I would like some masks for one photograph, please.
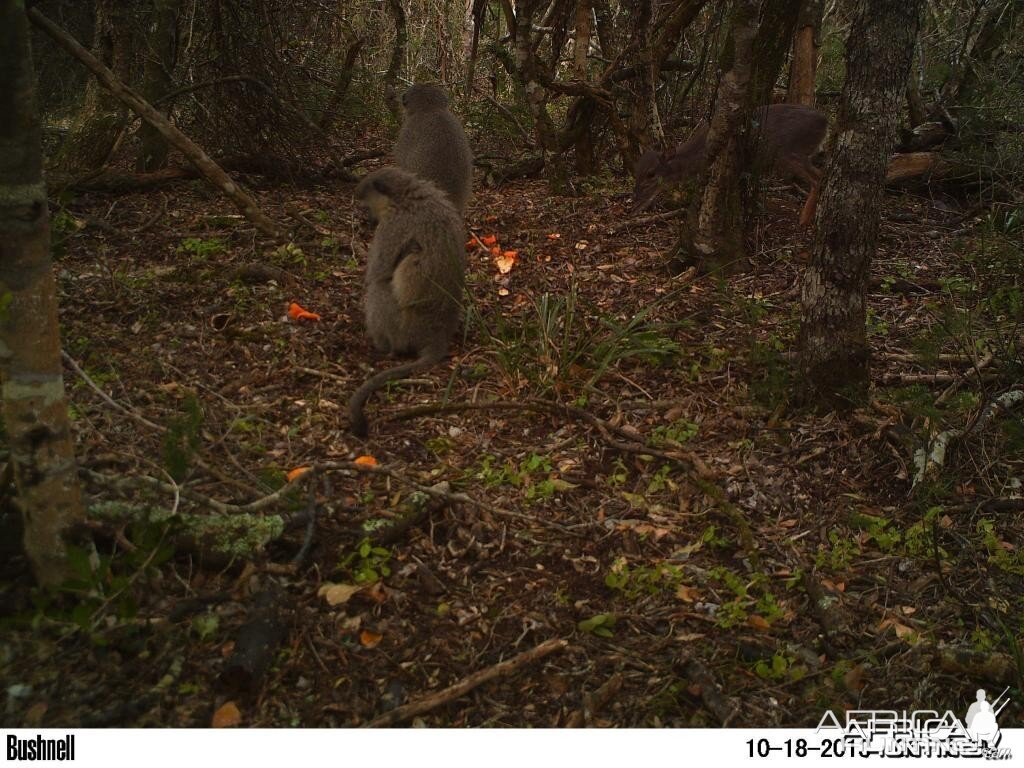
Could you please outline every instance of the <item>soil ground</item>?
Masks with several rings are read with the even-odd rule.
[[[371,456],[392,475],[336,470],[323,475],[262,513],[287,519],[283,534],[253,556],[219,562],[163,525],[93,523],[103,578],[80,588],[84,614],[55,599],[44,606],[23,575],[3,582],[2,680],[8,725],[200,726],[236,719],[249,726],[354,726],[427,696],[557,637],[569,644],[404,721],[432,726],[814,726],[827,708],[966,709],[977,687],[1021,689],[1022,588],[1020,476],[1024,457],[1007,451],[999,419],[955,447],[927,491],[911,487],[913,450],[938,418],[967,411],[915,412],[906,393],[975,395],[975,413],[1007,381],[972,377],[969,350],[950,342],[933,350],[960,358],[920,355],[921,341],[948,322],[940,307],[961,295],[949,287],[979,282],[975,220],[923,196],[889,193],[870,290],[874,388],[871,401],[843,416],[815,414],[790,405],[792,352],[799,321],[799,284],[811,237],[794,226],[801,200],[784,184],[766,188],[754,233],[752,270],[728,279],[675,277],[665,264],[675,225],[665,220],[630,226],[622,187],[551,199],[539,180],[478,189],[467,220],[477,236],[493,235],[518,258],[505,275],[484,248],[469,250],[471,309],[466,334],[443,365],[370,401],[371,435],[362,442],[347,432],[346,398],[381,360],[364,337],[360,305],[361,263],[351,247],[369,237],[346,184],[259,189],[265,212],[286,221],[286,204],[304,211],[295,247],[280,249],[259,240],[226,202],[197,181],[128,196],[80,195],[54,216],[65,350],[110,398],[171,435],[113,408],[69,368],[66,377],[90,503],[160,507],[209,516],[223,515],[184,490],[230,504],[249,503],[279,488],[294,468]],[[427,487],[442,481],[474,501],[437,502],[377,550],[359,547],[370,529],[422,502],[408,481]],[[227,671],[254,634],[270,656],[245,687]],[[309,507],[318,509],[308,559],[296,570],[287,565],[303,546]],[[292,321],[285,311],[291,301],[321,315],[320,322]],[[142,475],[166,484],[146,490],[131,481]],[[1020,704],[1011,704],[1000,723],[1019,722]]]

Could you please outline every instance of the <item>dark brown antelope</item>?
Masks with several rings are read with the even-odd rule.
[[[812,220],[817,203],[822,170],[812,162],[821,152],[828,126],[826,115],[817,110],[803,105],[776,104],[759,108],[755,113],[753,130],[758,137],[756,162],[763,168],[770,168],[774,176],[799,178],[809,185],[809,193],[800,218],[800,226],[806,226]],[[665,190],[701,173],[705,165],[708,128],[706,124],[699,127],[686,142],[666,151],[647,150],[635,164],[636,181],[633,197],[633,212],[638,213],[644,210]]]

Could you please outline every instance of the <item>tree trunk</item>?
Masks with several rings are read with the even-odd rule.
[[[69,53],[85,65],[106,88],[140,117],[152,125],[199,170],[208,181],[221,190],[260,231],[271,237],[278,238],[281,233],[280,228],[261,211],[254,200],[219,167],[206,153],[133,91],[116,78],[114,74],[62,29],[34,8],[27,10],[29,19]]]
[[[806,0],[801,7],[793,38],[792,57],[786,103],[800,104],[814,107],[815,101],[816,70],[818,61],[820,44],[820,29],[824,8],[824,0]]]
[[[773,93],[788,52],[798,18],[803,4],[803,0],[763,0],[757,32],[753,45],[753,58],[751,74],[750,92],[751,103],[757,106],[772,103]]]
[[[177,20],[181,0],[154,0],[146,40],[147,46],[143,77],[142,96],[153,105],[173,88],[173,71],[175,66],[177,50]],[[160,132],[144,121],[139,132],[141,145],[136,167],[141,173],[166,168],[169,145]],[[170,104],[161,112],[165,117],[169,114]]]
[[[901,105],[919,22],[921,0],[858,0],[846,45],[846,72],[832,150],[821,187],[811,264],[803,277],[799,361],[803,399],[843,407],[865,396],[869,381],[869,351],[866,338],[866,289],[871,259],[875,251],[887,161],[897,135]]]
[[[55,282],[51,263],[46,189],[42,177],[41,134],[33,87],[35,81],[25,9],[22,2],[0,2],[0,295],[3,305],[0,315],[0,373],[4,421],[24,528],[24,545],[38,582],[55,585],[69,577],[65,533],[84,516],[62,376]]]
[[[463,46],[466,65],[466,77],[464,91],[464,99],[469,100],[472,96],[479,46],[480,37],[486,18],[487,3],[483,0],[466,0],[466,17],[464,27],[464,37]]]
[[[345,97],[350,86],[354,70],[356,60],[365,42],[365,38],[356,38],[346,50],[341,70],[331,98],[320,117],[319,126],[322,131],[329,132],[338,109]]]
[[[401,0],[388,0],[388,6],[394,18],[395,28],[395,39],[388,68],[384,76],[384,95],[389,108],[397,118],[400,112],[397,90],[398,78],[408,41],[408,33],[405,12]]]
[[[757,0],[736,0],[731,23],[731,67],[722,77],[718,90],[716,106],[708,131],[706,150],[706,167],[702,177],[703,193],[696,208],[689,216],[677,252],[677,258],[685,264],[693,263],[704,272],[733,272],[746,267],[745,225],[744,202],[741,187],[741,173],[749,166],[747,154],[750,120],[749,88],[751,75],[752,49],[757,27]]]
[[[577,0],[575,17],[574,54],[574,75],[580,79],[587,79],[588,54],[591,35],[593,14],[591,0]]]
[[[55,160],[56,165],[64,170],[91,171],[102,167],[107,161],[114,147],[126,116],[124,105],[114,98],[94,80],[90,79],[86,84],[83,102],[72,122],[69,132]],[[97,0],[95,14],[93,55],[116,73],[120,80],[128,80],[130,65],[130,37],[129,14],[125,12],[125,0]]]
[[[948,97],[957,104],[961,105],[973,103],[976,97],[976,91],[979,84],[979,72],[991,63],[1006,40],[1014,38],[1014,30],[1020,27],[1020,21],[1024,16],[1024,4],[1019,0],[1007,0],[991,9],[969,55],[957,71],[961,75]]]

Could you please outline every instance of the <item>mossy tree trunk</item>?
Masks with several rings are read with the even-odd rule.
[[[41,130],[35,104],[34,75],[25,9],[22,0],[0,2],[0,374],[4,420],[25,533],[25,549],[39,583],[56,584],[68,577],[65,532],[84,516],[62,376],[55,282],[51,262],[46,188],[42,178]]]
[[[846,72],[832,150],[821,187],[811,264],[803,277],[799,361],[803,399],[842,408],[865,397],[869,381],[869,352],[866,336],[866,289],[871,260],[875,252],[887,161],[896,139],[902,100],[919,23],[921,0],[858,0],[846,45]]]
[[[153,0],[146,41],[142,94],[146,101],[155,106],[173,87],[173,74],[177,53],[177,24],[181,0]],[[147,172],[166,168],[169,145],[164,136],[150,124],[143,122],[139,132],[141,146],[137,161],[137,170]],[[170,104],[160,107],[161,114],[169,115]]]
[[[125,123],[127,113],[123,105],[91,77],[87,82],[82,103],[56,158],[56,166],[67,171],[91,171],[102,167],[111,154],[119,134]],[[92,49],[94,55],[115,73],[122,82],[129,82],[131,55],[130,13],[126,13],[127,0],[98,0],[96,4],[94,34]]]

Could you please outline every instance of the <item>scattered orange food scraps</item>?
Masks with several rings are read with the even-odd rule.
[[[501,250],[500,246],[495,245],[490,248],[490,252],[493,256],[497,257],[501,254]]]
[[[231,727],[240,725],[242,721],[241,711],[233,701],[228,701],[215,711],[212,720],[212,727],[217,728]]]
[[[303,475],[311,469],[307,466],[302,466],[293,469],[287,473],[286,478],[288,482],[291,482]]]
[[[548,240],[557,240],[561,238],[561,234],[559,233],[550,233],[546,236]]]
[[[361,455],[354,460],[354,464],[365,466],[377,466],[378,462],[373,456],[369,455]]]
[[[381,642],[383,635],[369,630],[362,630],[359,637],[361,645],[367,648],[374,648]]]
[[[478,246],[478,240],[474,237],[469,240],[465,243],[466,250],[472,250]]]
[[[289,305],[288,312],[289,317],[295,320],[305,320],[318,321],[322,318],[319,314],[313,313],[307,310],[298,304],[294,302]]]
[[[498,269],[501,274],[507,274],[511,271],[517,260],[517,251],[513,250],[509,250],[499,254],[495,254],[495,263]]]
[[[480,238],[481,242],[486,246],[493,246],[497,244],[498,240],[497,236],[493,234],[489,235],[485,235]]]

